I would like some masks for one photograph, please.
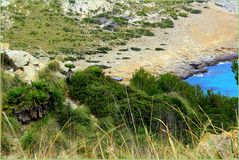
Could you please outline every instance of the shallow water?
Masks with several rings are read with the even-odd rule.
[[[233,97],[237,97],[238,95],[238,87],[236,83],[236,81],[234,77],[234,74],[231,69],[232,63],[233,62],[222,62],[224,63],[220,63],[214,66],[208,67],[208,71],[207,73],[199,74],[193,76],[186,79],[187,82],[192,85],[198,85],[206,92],[207,90],[211,90],[215,93],[219,93],[223,95]]]

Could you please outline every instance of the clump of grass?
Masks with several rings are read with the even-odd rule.
[[[173,13],[170,13],[171,18],[175,20],[179,19],[178,18],[177,14],[175,12],[171,12]]]
[[[130,57],[124,57],[122,58],[123,60],[132,59]]]
[[[141,48],[135,47],[131,47],[130,49],[134,51],[141,51]]]
[[[66,65],[65,63],[65,67],[69,68],[70,69],[75,68],[75,65],[71,63],[67,63]]]
[[[160,28],[173,28],[174,26],[174,24],[172,20],[168,18],[166,19],[161,19],[160,26]]]
[[[127,48],[123,49],[118,50],[124,52],[126,51],[129,51],[129,49]]]
[[[164,51],[166,49],[162,48],[155,48],[156,51]]]
[[[58,61],[55,60],[50,62],[49,63],[47,67],[49,70],[55,72],[60,70],[60,65]]]
[[[198,9],[192,9],[190,12],[190,13],[195,14],[200,14],[202,11]]]
[[[179,12],[178,16],[186,18],[187,16],[188,18],[188,13],[186,12]]]
[[[99,47],[98,49],[97,47],[97,52],[100,53],[107,54],[109,52],[107,51],[113,50],[111,48],[107,47]]]

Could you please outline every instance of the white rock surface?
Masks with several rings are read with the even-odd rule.
[[[72,11],[70,12],[81,14],[78,16],[85,17],[88,15],[94,14],[91,12],[94,11],[95,11],[96,14],[99,14],[103,12],[109,11],[113,8],[112,7],[111,3],[110,3],[105,0],[76,0],[70,1],[72,0],[64,0],[62,4],[62,7],[65,13],[69,12]]]
[[[66,102],[63,104],[68,105],[73,109],[76,109],[78,107],[76,103],[70,99],[68,98],[66,98],[65,101]]]
[[[14,63],[19,69],[15,71],[15,74],[19,76],[21,78],[26,81],[31,81],[36,79],[37,75],[39,70],[43,69],[46,65],[47,64],[43,63],[39,60],[30,54],[24,51],[11,50],[7,50],[6,53],[11,60],[13,60]]]

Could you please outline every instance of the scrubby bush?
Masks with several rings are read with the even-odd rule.
[[[238,85],[238,62],[236,59],[234,62],[233,60],[232,69],[233,73],[235,74],[235,78],[237,82]]]
[[[122,17],[113,17],[113,22],[115,22],[120,25],[127,25],[128,24],[128,20],[126,18]]]
[[[75,65],[71,63],[67,63],[66,65],[65,63],[65,67],[69,68],[70,69],[75,68]]]
[[[179,12],[178,16],[186,18],[187,16],[188,18],[188,13],[186,12]]]
[[[141,49],[142,48],[135,47],[131,47],[131,50],[136,51],[140,51]]]
[[[160,28],[173,28],[174,26],[174,25],[173,21],[169,18],[165,19],[161,19],[160,26]]]
[[[53,150],[56,151],[55,156],[63,149],[65,149],[68,145],[67,141],[65,137],[60,131],[61,129],[57,122],[57,120],[49,115],[47,115],[42,119],[35,123],[29,128],[26,130],[20,140],[21,145],[24,150],[27,150],[34,154],[35,153],[39,153],[37,152],[42,151],[47,148],[49,152]]]
[[[90,107],[92,113],[99,117],[110,115],[110,113],[114,112],[114,108],[112,106],[112,102],[113,104],[115,100],[121,99],[121,97],[124,97],[124,87],[111,79],[108,77],[104,77],[102,70],[100,67],[95,66],[89,68],[84,71],[79,71],[74,74],[71,80],[71,86],[69,86],[71,96],[75,99],[85,104]]]
[[[171,12],[173,13],[170,13],[171,18],[175,20],[179,19],[178,18],[177,14],[175,12]]]
[[[20,121],[24,124],[34,120],[41,119],[46,112],[47,111],[55,111],[60,107],[62,107],[63,99],[62,93],[59,93],[59,90],[58,90],[53,87],[47,86],[47,84],[43,81],[42,81],[31,82],[33,83],[30,85],[26,85],[19,87],[14,87],[7,92],[6,97],[6,104],[10,106],[14,107],[13,113],[18,119]]]
[[[157,79],[142,69],[140,71],[136,72],[131,81],[131,85],[133,88],[129,87],[125,87],[109,78],[110,77],[105,77],[100,69],[96,67],[91,67],[84,71],[80,71],[76,72],[73,76],[69,87],[70,91],[70,94],[74,99],[79,101],[89,107],[92,114],[99,118],[109,117],[113,117],[115,125],[119,125],[123,123],[126,123],[128,127],[132,129],[136,126],[135,128],[146,127],[154,132],[159,132],[162,128],[162,124],[158,119],[165,117],[163,120],[166,124],[171,126],[169,127],[171,131],[179,130],[178,133],[187,134],[182,129],[188,130],[188,127],[183,119],[181,114],[172,107],[174,107],[178,109],[192,119],[195,116],[188,112],[188,106],[183,106],[190,104],[181,100],[184,98],[172,97],[172,99],[170,95],[160,96],[156,96],[152,97],[151,95],[160,94],[157,85]],[[175,127],[179,125],[179,128]]]
[[[162,51],[166,49],[160,48],[155,48],[156,51]]]
[[[196,9],[192,9],[190,12],[190,13],[195,14],[199,14],[203,11]]]
[[[130,86],[134,87],[135,88],[139,89],[146,92],[149,95],[153,95],[158,93],[157,82],[157,81],[156,77],[151,74],[143,69],[144,68],[140,68],[134,75],[133,73],[132,79],[130,81]]]

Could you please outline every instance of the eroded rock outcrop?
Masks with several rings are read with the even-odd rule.
[[[2,62],[5,68],[8,72],[13,73],[21,78],[26,81],[32,81],[36,79],[37,75],[39,70],[43,69],[46,65],[35,57],[31,55],[31,54],[24,51],[10,50],[5,50],[2,54],[1,59],[2,57]]]
[[[225,158],[227,159],[238,158],[238,131],[236,130],[234,130],[229,132],[224,132],[218,135],[217,134],[213,134],[207,133],[204,135],[197,148],[200,154],[213,158]]]

